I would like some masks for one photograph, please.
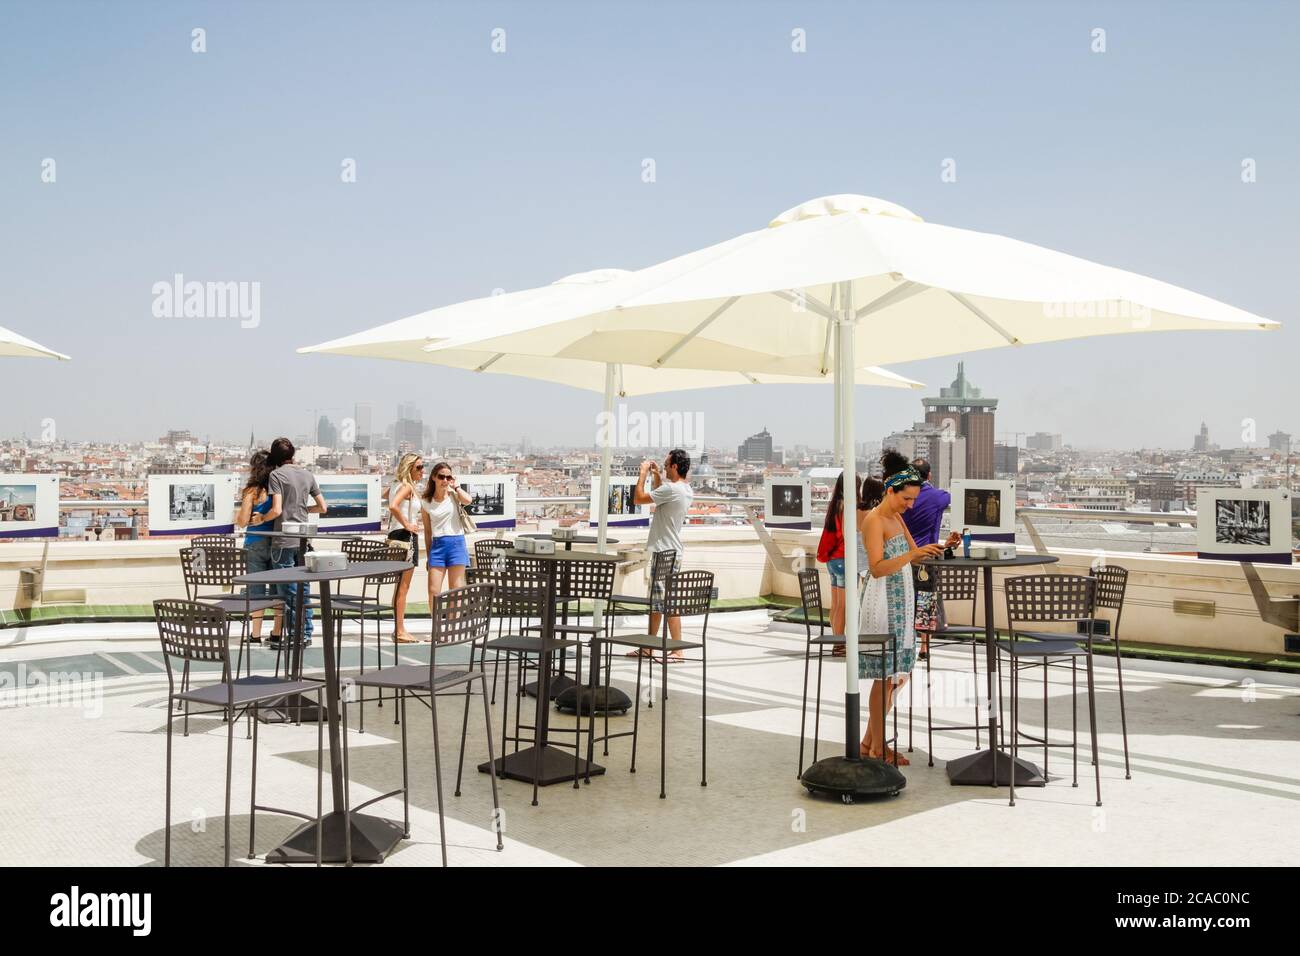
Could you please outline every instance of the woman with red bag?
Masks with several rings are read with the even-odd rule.
[[[818,561],[827,564],[831,580],[831,625],[833,635],[843,635],[845,623],[845,576],[843,518],[843,478],[842,473],[835,484],[817,554]],[[858,571],[860,576],[866,574],[867,564],[862,533],[865,514],[883,498],[883,487],[878,479],[866,478],[857,496],[858,546]],[[845,652],[843,646],[836,646],[833,656],[842,657]]]

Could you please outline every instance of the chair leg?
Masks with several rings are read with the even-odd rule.
[[[507,750],[508,714],[510,701],[509,686],[510,653],[505,651],[504,658],[506,671],[505,671],[503,687],[502,745],[501,749],[502,753],[503,766],[500,774],[494,772],[494,776],[500,775],[504,777],[504,761]]]
[[[1012,727],[1011,754],[1011,759],[1009,767],[1009,782],[1010,806],[1015,806],[1015,789],[1014,778],[1017,767],[1019,730],[1018,729],[1018,683],[1019,661],[1013,650],[1009,662],[1011,690],[1011,699],[1010,703]]]
[[[815,764],[818,760],[820,711],[820,700],[822,684],[822,674],[824,658],[824,647],[819,645],[817,681],[817,688],[815,706],[814,726],[813,759]]]
[[[323,765],[324,727],[327,720],[318,720],[317,787],[316,866],[321,868],[323,851]],[[317,710],[323,712],[324,703],[321,691],[317,690]]]
[[[707,787],[707,646],[701,646],[702,661],[701,706],[701,787]]]
[[[1043,726],[1044,752],[1043,775],[1045,781],[1050,780],[1048,769],[1049,765],[1049,747],[1047,742],[1049,738],[1049,716],[1048,712],[1049,704],[1048,697],[1050,670],[1048,659],[1044,658],[1042,663],[1043,675]]]
[[[804,756],[806,736],[806,714],[808,690],[808,682],[811,654],[811,643],[805,643],[805,666],[803,676],[800,733],[799,757],[798,762],[797,779],[801,778],[804,765]]]
[[[230,837],[230,815],[233,769],[233,739],[235,720],[233,714],[228,713],[227,730],[227,750],[225,795],[224,810],[225,814],[224,825],[224,855],[223,866],[229,867],[231,854]]]
[[[403,838],[410,839],[409,805],[409,765],[407,735],[407,723],[405,719],[405,703],[406,695],[404,690],[398,689],[395,704],[395,710],[400,709],[403,715],[401,723],[402,772],[403,818]]]
[[[1131,779],[1131,772],[1129,760],[1129,751],[1127,737],[1126,714],[1120,648],[1117,635],[1113,635],[1112,641],[1115,647],[1115,659],[1119,692],[1122,734],[1125,763],[1125,779]]]
[[[171,829],[172,763],[172,730],[174,706],[171,696],[169,696],[167,708],[166,755],[165,780],[165,832],[164,867],[170,867]]]
[[[639,708],[642,664],[644,659],[644,655],[638,654],[637,659],[637,667],[636,690],[634,700],[634,722],[630,773],[636,773],[635,764],[638,738],[639,720]]]
[[[462,726],[462,734],[459,751],[457,775],[454,796],[460,798],[463,772],[463,764],[466,746],[468,722],[468,712],[470,708],[470,699],[473,682],[472,678],[466,681],[466,688]],[[469,667],[471,674],[473,670],[473,649],[471,645],[471,661]]]
[[[1073,765],[1072,780],[1072,788],[1078,788],[1078,758],[1077,735],[1078,726],[1077,711],[1077,657],[1071,657],[1071,674],[1072,692],[1071,696],[1072,710],[1072,761]]]
[[[1092,748],[1096,786],[1096,806],[1102,807],[1100,775],[1100,763],[1098,745],[1098,736],[1096,714],[1095,687],[1093,657],[1090,648],[1086,660],[1090,725]]]
[[[496,773],[489,774],[493,804],[493,828],[496,832],[498,852],[503,849],[503,831],[500,809]],[[486,685],[485,675],[482,679],[484,685],[482,694],[485,724],[486,738],[489,754],[489,765],[494,767],[495,761],[492,740],[493,733],[491,725],[490,708]]]
[[[661,667],[662,671],[661,683],[662,683],[661,719],[661,788],[660,799],[666,799],[666,737],[667,733],[666,722],[667,677],[668,669],[668,652],[666,647],[663,651]]]
[[[932,707],[932,678],[931,661],[935,648],[933,636],[926,657],[926,692],[927,714],[927,731],[928,767],[934,767],[933,756]],[[911,710],[909,706],[909,752],[911,752]]]
[[[254,859],[256,810],[257,756],[257,749],[258,737],[256,732],[258,723],[257,718],[258,706],[255,702],[252,706],[254,732],[252,740],[251,774],[250,795],[249,833],[249,846],[247,859]]]
[[[430,703],[435,761],[435,781],[438,805],[440,836],[443,866],[447,867],[447,849],[445,827],[445,814],[442,788],[440,746],[437,709],[437,693],[431,688],[430,695]]]
[[[580,789],[579,776],[581,745],[581,722],[582,684],[581,680],[582,662],[582,645],[580,640],[575,647],[574,700],[575,728],[574,749],[574,774],[573,789]],[[594,699],[590,704],[594,710]]]
[[[353,866],[351,842],[350,809],[351,805],[350,794],[350,773],[348,740],[347,695],[340,695],[342,755],[344,782],[344,824],[345,866],[349,867]]]
[[[977,651],[977,641],[971,640],[974,701],[974,720],[976,739],[976,750],[981,749],[980,740],[979,688],[978,656]]]

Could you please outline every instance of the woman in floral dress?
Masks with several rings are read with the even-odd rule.
[[[943,547],[937,544],[917,547],[901,517],[912,506],[923,484],[919,474],[902,455],[889,449],[882,457],[885,493],[880,503],[867,514],[863,526],[869,573],[861,603],[860,633],[875,634],[892,633],[897,641],[897,654],[872,654],[859,656],[859,678],[873,681],[868,691],[869,715],[867,729],[860,746],[862,756],[908,764],[908,760],[884,745],[886,718],[893,705],[895,693],[907,680],[916,658],[916,633],[914,627],[914,596],[910,565],[942,555]],[[885,680],[884,707],[874,681]]]

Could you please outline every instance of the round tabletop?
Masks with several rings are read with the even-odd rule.
[[[598,536],[592,535],[579,535],[569,539],[555,538],[550,533],[525,533],[517,536],[520,537],[554,540],[557,544],[568,544],[572,543],[589,544],[598,544],[599,540]],[[610,537],[606,537],[606,544],[616,544],[620,543],[618,539]]]
[[[247,536],[274,538],[354,538],[369,534],[375,534],[379,532],[329,530],[313,532],[291,532],[268,530],[259,530],[257,525],[244,528],[242,533]]]
[[[951,559],[934,558],[923,560],[922,565],[938,565],[954,567],[1010,567],[1040,565],[1054,563],[1060,560],[1057,556],[1047,554],[1032,553],[1028,554],[1018,554],[1014,557],[1003,559],[990,559],[955,557]]]
[[[304,566],[298,566],[244,574],[233,578],[235,584],[283,584],[339,580],[394,573],[411,569],[412,565],[408,562],[396,561],[363,561],[351,563],[347,568],[335,570],[312,572]]]

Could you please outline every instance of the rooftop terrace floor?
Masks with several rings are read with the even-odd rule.
[[[1300,678],[1284,674],[1126,660],[1125,672],[1133,777],[1125,781],[1114,665],[1104,661],[1097,668],[1103,808],[1095,807],[1085,735],[1081,735],[1080,787],[1071,787],[1069,751],[1053,751],[1047,788],[1018,790],[1016,807],[1008,807],[1006,788],[952,787],[943,762],[974,750],[974,733],[942,728],[971,721],[971,659],[965,648],[936,653],[934,767],[927,767],[923,697],[918,693],[914,749],[901,796],[847,805],[811,796],[796,782],[804,630],[770,622],[767,611],[714,614],[709,629],[708,788],[699,786],[701,668],[697,662],[670,667],[668,798],[658,799],[659,709],[642,712],[637,774],[628,774],[630,738],[611,741],[606,774],[575,792],[569,784],[544,788],[534,808],[528,784],[502,780],[506,850],[494,850],[488,777],[472,769],[486,754],[480,710],[472,710],[463,796],[451,797],[462,699],[440,700],[449,857],[451,865],[977,864],[1086,865],[1287,865],[1296,863],[1295,822],[1300,805]],[[0,681],[29,679],[35,671],[102,674],[100,693],[74,706],[0,684],[0,753],[5,773],[0,812],[0,865],[159,865],[162,859],[165,679],[155,630],[146,624],[80,624],[0,631]],[[218,718],[198,716],[175,746],[173,864],[220,865],[225,726]],[[259,745],[259,802],[309,811],[315,806],[315,725],[264,727]],[[411,707],[412,839],[399,844],[385,866],[437,865],[440,860],[430,724],[425,709]],[[366,733],[349,732],[353,804],[400,785],[400,757],[391,704],[367,707]],[[249,746],[241,728],[236,734],[232,832],[236,863],[252,864],[298,825],[291,818],[258,814],[256,860],[241,858],[247,847]],[[822,697],[822,756],[841,750],[843,664],[827,661]],[[1051,686],[1053,735],[1070,735],[1069,671],[1053,675]],[[1042,689],[1036,678],[1022,683],[1024,728],[1034,733],[1041,718]],[[615,681],[627,687],[636,663],[619,657]],[[370,810],[400,820],[400,800],[389,798]],[[345,671],[356,666],[355,630],[346,631]],[[402,653],[410,661],[427,660],[427,647],[409,644]],[[270,651],[257,651],[256,666],[269,668]],[[631,727],[631,716],[611,720],[619,729]],[[572,726],[572,716],[557,716],[556,727]],[[1086,728],[1086,701],[1080,693],[1080,720]],[[904,693],[900,729],[907,741]],[[501,700],[492,712],[498,736]],[[319,646],[307,661],[319,667]]]

